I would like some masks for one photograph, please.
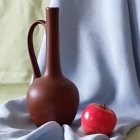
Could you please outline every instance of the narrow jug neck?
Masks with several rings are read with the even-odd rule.
[[[47,8],[46,13],[47,14],[46,17],[47,17],[46,24],[47,28],[46,35],[46,41],[47,39],[46,44],[47,47],[46,52],[46,65],[47,75],[56,76],[62,75],[61,70],[60,62],[59,47],[59,8]]]

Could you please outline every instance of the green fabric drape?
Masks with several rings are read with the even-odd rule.
[[[49,0],[36,1],[32,0],[26,0],[28,1],[22,0],[1,0],[0,3],[0,83],[3,84],[24,83],[28,83],[30,79],[32,72],[31,64],[30,61],[27,48],[27,36],[30,26],[35,20],[40,19],[44,19],[45,17],[45,7],[47,7],[49,3]],[[35,32],[34,35],[34,42],[36,53],[37,55],[40,47],[43,31],[42,27],[38,27]]]

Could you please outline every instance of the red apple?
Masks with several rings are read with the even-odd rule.
[[[93,134],[100,133],[108,135],[111,134],[116,124],[117,120],[117,118],[113,110],[104,105],[102,105],[95,103],[91,103],[93,104],[88,105],[83,112],[81,118],[81,125],[86,134]]]

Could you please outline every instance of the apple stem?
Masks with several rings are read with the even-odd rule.
[[[106,104],[105,105],[104,103],[103,108],[106,109]]]

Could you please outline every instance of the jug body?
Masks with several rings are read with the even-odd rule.
[[[28,103],[28,107],[30,107],[30,114],[32,119],[36,124],[38,126],[50,121],[55,121],[59,123],[61,125],[66,124],[70,125],[72,122],[76,114],[79,101],[78,91],[74,84],[72,82],[65,78],[54,78],[47,76],[49,77],[43,77],[36,79],[30,87],[28,91],[27,98]]]

